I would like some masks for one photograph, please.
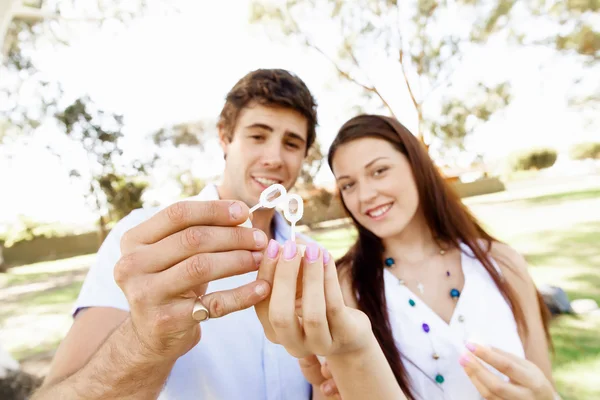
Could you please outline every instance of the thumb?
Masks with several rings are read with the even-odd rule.
[[[316,385],[320,385],[325,379],[321,373],[321,364],[316,355],[312,355],[299,359],[299,364],[302,372],[304,376],[310,384]]]

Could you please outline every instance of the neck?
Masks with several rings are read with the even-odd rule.
[[[438,244],[434,238],[432,233],[428,227],[422,212],[417,212],[413,218],[402,232],[394,236],[383,239],[384,252],[384,256],[388,257],[391,256],[398,262],[415,263],[429,256],[439,248]]]
[[[274,237],[271,227],[274,215],[275,209],[259,209],[252,213],[251,220],[253,227],[262,230],[266,234],[269,240]],[[253,204],[247,204],[244,200],[240,199],[233,195],[233,191],[229,190],[228,186],[225,184],[223,184],[219,186],[218,185],[217,189],[220,199],[228,199],[244,201],[249,208],[255,205]]]

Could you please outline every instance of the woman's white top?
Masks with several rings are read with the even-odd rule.
[[[464,371],[458,361],[461,354],[468,351],[464,346],[467,341],[493,346],[524,358],[524,351],[511,308],[484,267],[474,256],[469,247],[463,244],[461,248],[461,263],[465,281],[450,322],[446,323],[408,288],[400,283],[392,273],[386,269],[384,273],[385,292],[391,325],[396,344],[402,355],[402,359],[418,400],[478,400],[482,398]],[[503,379],[508,379],[502,374],[489,366],[487,367]],[[423,329],[422,324],[427,323],[430,329],[427,334]],[[438,374],[443,377],[443,383],[438,383],[435,379]],[[414,307],[409,304],[410,298],[416,302]],[[434,352],[440,357],[436,361],[433,357]]]

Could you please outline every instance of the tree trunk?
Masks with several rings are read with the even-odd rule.
[[[108,231],[106,227],[106,222],[104,217],[100,215],[98,222],[98,248],[102,244],[106,237],[108,233]]]

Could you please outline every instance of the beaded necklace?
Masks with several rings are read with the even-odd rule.
[[[436,362],[440,359],[440,355],[436,350],[433,342],[429,334],[431,330],[430,325],[425,321],[423,321],[421,327],[422,331],[426,334],[431,346],[432,352],[432,357]],[[460,292],[457,288],[452,288],[449,293],[450,297],[456,302],[460,296]],[[434,379],[439,385],[444,384],[445,377],[438,371]],[[387,257],[384,262],[386,267],[389,268],[393,267],[395,264],[395,260],[391,257]],[[413,298],[409,298],[409,306],[413,308],[417,308],[418,304]],[[418,290],[422,293],[424,292],[424,288],[422,284],[418,281]],[[451,275],[450,271],[446,270],[446,276],[448,279]],[[438,254],[443,255],[446,253],[442,248]],[[399,284],[404,285],[404,280],[398,279]],[[462,316],[458,317],[462,319]]]

